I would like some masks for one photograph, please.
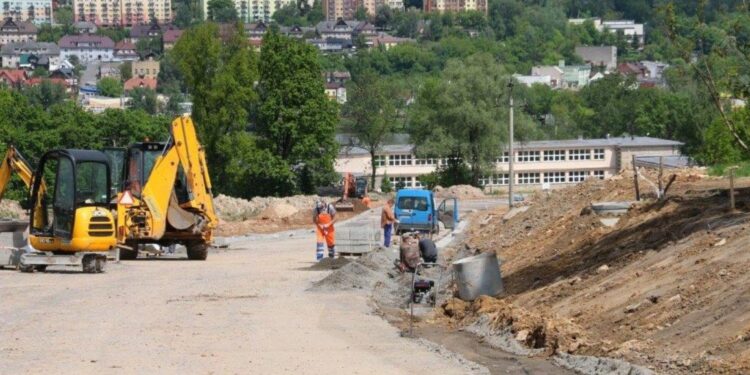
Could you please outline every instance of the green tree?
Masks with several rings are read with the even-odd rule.
[[[40,106],[45,109],[48,109],[54,105],[61,103],[68,97],[64,86],[58,83],[54,83],[47,79],[43,79],[41,83],[23,89],[23,93],[31,104]]]
[[[418,155],[448,158],[462,164],[466,162],[471,169],[471,183],[477,185],[486,168],[494,162],[507,138],[505,127],[500,126],[504,119],[508,118],[506,101],[509,76],[501,66],[497,64],[491,56],[484,54],[472,56],[465,61],[451,60],[439,79],[430,79],[425,82],[418,95],[410,114],[409,130]],[[529,124],[526,118],[520,114],[516,120],[520,136]]]
[[[367,11],[363,6],[361,6],[357,8],[355,14],[355,19],[359,21],[363,21],[367,20],[368,16]]]
[[[387,194],[392,192],[393,190],[393,185],[387,175],[387,172],[384,172],[383,176],[381,180],[380,189],[381,192]]]
[[[176,62],[193,101],[193,109],[192,114],[201,140],[206,148],[208,163],[214,167],[212,173],[217,186],[217,191],[226,191],[231,188],[224,178],[229,171],[224,169],[225,159],[219,151],[219,144],[223,137],[239,136],[249,128],[251,112],[257,105],[258,96],[254,90],[254,84],[258,80],[257,57],[248,46],[240,26],[224,45],[218,38],[218,26],[207,22],[185,32],[169,55]],[[256,187],[246,184],[247,193],[242,196],[253,196]],[[201,51],[201,55],[194,52]]]
[[[124,61],[119,67],[121,78],[124,82],[132,78],[132,61]]]
[[[123,93],[123,86],[120,80],[110,77],[106,77],[101,79],[97,83],[97,88],[100,94],[104,96],[111,97],[120,97]]]
[[[264,36],[260,62],[260,77],[257,87],[261,102],[257,117],[257,133],[261,136],[266,147],[291,166],[304,163],[312,174],[315,185],[319,186],[328,183],[333,177],[333,163],[339,148],[334,138],[338,114],[337,104],[326,97],[317,57],[318,51],[312,46],[294,39],[282,36],[275,32],[269,32]]]
[[[235,3],[231,0],[209,0],[208,5],[208,19],[220,23],[224,23],[237,21],[238,17],[237,11],[235,7]]]
[[[129,100],[128,105],[130,109],[144,111],[149,114],[154,115],[159,111],[159,105],[156,93],[153,89],[139,87],[132,90],[128,93]]]
[[[307,14],[306,17],[309,25],[316,25],[321,21],[325,20],[325,16],[323,10],[322,4],[322,0],[314,0],[313,6]]]
[[[393,12],[389,6],[383,6],[377,7],[376,14],[374,20],[374,25],[379,28],[384,28],[392,23],[393,17]]]
[[[392,86],[380,79],[372,72],[367,72],[359,77],[348,86],[348,100],[343,109],[343,114],[348,123],[347,130],[356,137],[355,146],[360,147],[368,151],[371,163],[371,186],[375,186],[377,170],[376,158],[388,138],[397,126],[399,120],[399,114],[403,102]]]

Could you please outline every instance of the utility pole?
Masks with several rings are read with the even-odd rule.
[[[512,93],[513,85],[512,79],[508,84],[509,90],[509,158],[509,210],[513,208],[513,202],[514,204],[513,196],[514,174],[514,137],[514,105]]]

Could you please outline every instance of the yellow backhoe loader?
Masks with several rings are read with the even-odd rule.
[[[139,250],[150,244],[157,244],[163,247],[183,244],[190,260],[205,260],[212,237],[212,231],[218,222],[214,209],[210,178],[203,148],[198,141],[194,125],[190,117],[182,116],[173,121],[170,128],[171,137],[167,143],[144,142],[132,145],[126,150],[108,150],[111,164],[120,166],[122,192],[118,195],[117,212],[117,235],[121,259],[135,259]]]
[[[83,266],[83,271],[89,273],[102,272],[109,252],[115,250],[114,218],[109,209],[110,188],[109,165],[105,154],[97,151],[81,150],[56,150],[48,152],[42,156],[39,167],[34,171],[15,148],[10,146],[0,167],[0,197],[2,196],[13,173],[17,174],[30,189],[31,209],[28,241],[31,247],[24,246],[24,250],[18,249],[15,265],[22,271],[45,270],[48,265]],[[20,228],[3,228],[16,231],[25,229],[25,224]]]

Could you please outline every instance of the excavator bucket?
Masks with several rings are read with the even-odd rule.
[[[354,211],[354,203],[349,199],[345,200],[341,199],[334,203],[334,206],[337,211],[343,212],[347,212]]]

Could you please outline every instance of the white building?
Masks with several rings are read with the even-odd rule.
[[[68,60],[73,56],[77,56],[80,62],[84,64],[91,61],[114,61],[114,51],[115,43],[109,37],[84,34],[86,35],[67,35],[61,38],[59,42],[60,54],[63,59]]]
[[[645,37],[644,24],[635,23],[633,20],[621,20],[603,21],[599,18],[586,19],[584,18],[578,18],[576,19],[568,19],[569,23],[576,25],[581,25],[590,20],[592,21],[595,28],[601,32],[607,30],[611,32],[622,32],[625,37],[632,42],[636,38],[641,48],[645,45]]]
[[[679,155],[680,142],[649,137],[618,137],[616,138],[567,140],[555,141],[535,141],[515,144],[515,159],[514,168],[515,182],[522,189],[536,189],[548,184],[552,187],[581,182],[590,177],[603,179],[619,173],[623,169],[630,167],[633,156],[674,156]],[[415,157],[413,145],[405,144],[384,146],[376,159],[377,187],[385,173],[393,183],[403,182],[406,187],[422,188],[419,177],[434,171],[440,166],[445,164],[447,160],[431,158],[423,159]],[[355,147],[342,147],[335,164],[336,172],[369,175],[372,170],[370,156],[366,150]],[[496,172],[484,178],[482,182],[486,188],[498,189],[502,190],[509,182],[508,166],[510,157],[506,151],[502,156],[498,157],[495,164]]]
[[[36,24],[49,24],[53,22],[53,0],[4,0],[0,9],[0,19],[11,18],[17,21],[27,21]]]
[[[49,72],[59,69],[62,61],[60,57],[60,51],[58,47],[55,43],[38,42],[22,42],[20,43],[11,43],[4,45],[0,48],[0,58],[2,61],[2,67],[15,69],[20,68],[27,68],[32,69],[34,64],[48,67]]]
[[[250,22],[259,21],[270,22],[274,13],[278,10],[290,4],[296,4],[296,2],[292,0],[234,0],[236,11],[237,9],[238,18],[245,23]],[[209,0],[202,0],[204,20],[208,18],[208,6]],[[312,1],[307,2],[312,6]]]
[[[551,76],[547,75],[538,76],[530,75],[526,75],[514,74],[513,77],[520,83],[530,87],[536,84],[540,84],[552,87],[552,81]]]

